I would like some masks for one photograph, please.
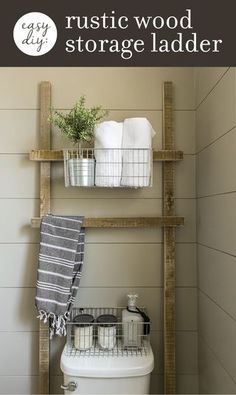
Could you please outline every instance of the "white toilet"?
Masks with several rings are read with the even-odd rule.
[[[65,395],[73,394],[149,394],[150,380],[150,376],[154,366],[154,359],[152,350],[150,344],[148,348],[141,356],[139,353],[130,355],[124,353],[120,355],[108,356],[104,354],[91,357],[89,354],[76,356],[68,353],[68,346],[65,347],[61,357],[61,369],[64,374],[64,383],[62,387],[65,391]]]

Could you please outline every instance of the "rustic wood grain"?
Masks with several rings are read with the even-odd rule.
[[[184,217],[177,217],[173,216],[165,217],[159,216],[161,217],[139,217],[117,218],[85,218],[83,222],[82,226],[86,228],[141,228],[161,226],[169,226],[174,227],[184,225]],[[41,218],[31,218],[31,226],[34,228],[39,228],[40,226]]]
[[[50,346],[48,325],[40,321],[39,328],[39,394],[49,394],[49,354]],[[51,104],[51,84],[45,80],[40,86],[40,143],[41,149],[48,150],[51,148],[51,132],[50,125],[48,121]],[[50,162],[42,162],[40,165],[40,218],[50,212],[50,186],[51,166]]]
[[[164,388],[165,394],[176,394],[176,367],[175,344],[175,230],[173,227],[165,226],[163,231],[164,235]],[[165,82],[163,90],[163,150],[174,150],[173,118],[173,88],[171,82]],[[174,188],[174,162],[163,162],[163,216],[175,216]]]
[[[56,161],[63,161],[63,151],[61,150],[32,150],[29,155],[29,159],[33,161],[39,161],[43,162],[52,161],[58,162]],[[181,151],[169,150],[162,150],[158,151],[154,151],[153,154],[153,160],[156,161],[179,161],[183,159],[183,152]]]

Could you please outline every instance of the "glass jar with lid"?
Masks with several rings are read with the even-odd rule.
[[[74,345],[76,349],[81,350],[86,350],[90,349],[93,345],[93,331],[94,319],[93,315],[89,314],[80,314],[76,316],[75,316],[73,320],[74,332]]]
[[[98,333],[98,344],[101,349],[107,350],[111,350],[115,347],[116,343],[117,321],[117,317],[111,314],[102,314],[104,315],[100,315],[97,319]]]

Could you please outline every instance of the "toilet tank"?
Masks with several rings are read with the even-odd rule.
[[[120,355],[109,356],[105,355],[97,355],[92,356],[88,355],[78,356],[68,353],[68,347],[66,345],[61,357],[61,369],[64,375],[64,385],[62,386],[66,395],[73,394],[149,394],[150,380],[150,376],[154,366],[154,359],[152,350],[150,345],[144,353],[130,354],[127,352]]]

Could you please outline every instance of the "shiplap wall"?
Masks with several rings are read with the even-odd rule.
[[[0,348],[0,394],[24,394],[37,392],[38,357],[37,353],[38,325],[34,308],[35,283],[38,245],[38,230],[29,228],[30,218],[39,214],[39,180],[38,165],[28,160],[28,151],[39,146],[38,131],[39,83],[43,80],[51,80],[53,107],[68,110],[82,93],[86,95],[88,105],[99,104],[110,110],[109,118],[117,120],[134,116],[147,116],[157,133],[154,143],[155,148],[161,148],[162,110],[162,83],[166,80],[173,80],[175,92],[175,104],[176,148],[185,151],[184,161],[176,165],[176,213],[186,217],[186,226],[177,230],[177,384],[179,393],[196,393],[198,389],[197,352],[197,285],[196,281],[195,164],[195,121],[193,69],[189,68],[0,68],[0,131],[1,135],[0,154],[0,216],[1,220],[0,237]],[[126,230],[103,230],[87,230],[86,239],[84,272],[78,296],[77,305],[125,305],[127,291],[138,291],[140,304],[148,307],[153,324],[152,331],[152,342],[155,353],[155,368],[152,378],[152,392],[162,392],[163,366],[162,333],[163,329],[162,318],[162,234],[160,229]],[[52,212],[63,214],[83,214],[87,216],[149,216],[161,214],[161,164],[155,164],[154,174],[155,184],[153,188],[144,190],[102,189],[81,190],[64,188],[62,176],[62,164],[55,164],[53,168],[52,195]],[[57,339],[52,342],[51,361],[51,393],[60,393],[61,375],[59,361],[62,342]],[[67,144],[54,129],[52,138],[53,148],[65,147]]]
[[[236,161],[235,151],[236,147],[236,68],[205,68],[196,70],[197,104],[196,118],[197,152],[197,196],[198,216],[197,224],[198,234],[197,239],[199,302],[199,349],[200,393],[236,393],[236,305],[235,290],[236,268],[236,245],[235,241],[236,229],[236,213],[235,209],[236,193],[236,179],[235,175]]]

